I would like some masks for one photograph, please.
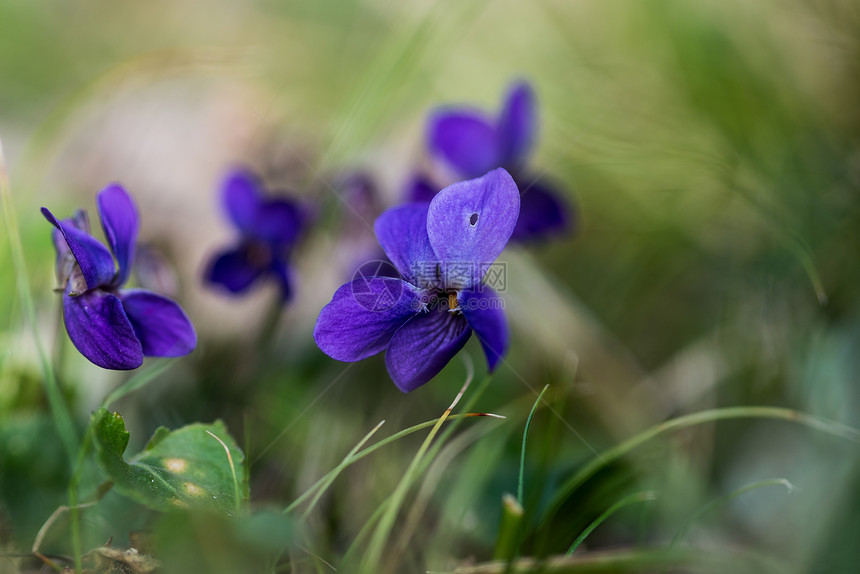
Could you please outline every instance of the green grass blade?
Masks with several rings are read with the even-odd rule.
[[[470,374],[462,388],[450,405],[432,428],[427,437],[419,448],[402,478],[395,489],[379,521],[370,541],[367,552],[362,561],[360,571],[365,572],[380,572],[379,563],[381,559],[384,546],[388,539],[398,513],[426,454],[442,425],[465,393],[472,379]],[[428,461],[439,451],[437,447]],[[442,437],[437,446],[442,445]]]
[[[340,473],[352,462],[351,460],[363,446],[381,427],[386,421],[382,420],[361,439],[350,451],[344,458],[339,465],[324,477],[325,480],[316,493],[308,507],[302,515],[302,519],[306,519],[313,510],[318,502]]]
[[[430,459],[432,463],[427,467],[426,472],[422,469],[423,479],[421,484],[398,531],[398,542],[393,547],[393,556],[404,556],[409,552],[413,536],[418,529],[425,511],[431,502],[434,493],[442,478],[452,461],[471,445],[497,428],[495,425],[475,425],[460,433],[449,441],[445,443],[439,454]],[[423,547],[428,547],[427,538],[421,538]],[[452,496],[455,492],[447,491],[447,496]]]
[[[772,486],[785,486],[789,493],[797,489],[787,479],[781,478],[775,478],[755,482],[744,486],[721,496],[711,501],[696,511],[684,522],[670,542],[669,548],[672,548],[686,533],[692,524],[705,514],[717,507],[739,496],[755,489]]]
[[[772,557],[749,551],[732,548],[707,551],[697,550],[658,550],[650,549],[634,550],[626,549],[603,552],[592,552],[573,557],[556,556],[541,560],[530,558],[517,559],[510,565],[502,560],[458,567],[446,574],[536,574],[589,574],[604,573],[608,574],[652,572],[661,569],[688,572],[724,572],[758,574],[770,573],[781,574],[790,570]],[[432,571],[427,574],[444,574],[437,571]]]
[[[162,359],[154,362],[142,370],[138,372],[105,397],[100,406],[104,408],[108,408],[116,401],[130,393],[142,387],[162,373],[170,366],[171,362],[169,359]]]
[[[517,502],[519,507],[522,508],[523,502],[523,495],[524,473],[527,437],[531,422],[534,416],[535,412],[543,397],[550,385],[546,385],[542,390],[534,403],[526,421],[524,429],[521,449],[517,491]]]
[[[322,477],[307,490],[282,511],[285,513],[289,513],[313,495],[316,490],[326,483],[328,479],[333,473],[340,472],[350,465],[367,456],[379,449],[400,439],[426,428],[431,427],[439,421],[439,417],[412,426],[402,430],[364,449],[345,460],[344,466],[339,471],[337,467]],[[464,418],[474,417],[493,416],[486,413],[464,413],[447,417],[447,422],[457,421]]]
[[[574,490],[608,464],[620,458],[644,443],[664,434],[697,425],[716,421],[749,418],[772,419],[794,422],[836,436],[860,443],[860,430],[841,423],[820,418],[790,409],[774,407],[729,407],[698,412],[672,419],[656,425],[634,436],[620,444],[606,451],[583,467],[563,484],[550,503],[544,517],[544,523],[554,515]]]
[[[70,467],[74,467],[77,451],[78,438],[69,409],[62,394],[53,368],[37,331],[36,317],[21,240],[14,208],[2,141],[0,141],[0,197],[4,219],[4,226],[6,230],[16,276],[19,298],[32,334],[39,358],[46,393],[55,425],[69,461]]]
[[[494,560],[512,561],[516,554],[519,545],[519,540],[524,514],[523,509],[519,502],[512,495],[505,493],[502,498],[502,515],[496,545],[493,556]]]
[[[619,510],[636,503],[654,500],[657,498],[656,493],[649,491],[642,491],[630,495],[618,501],[614,504],[590,524],[571,545],[564,556],[572,556],[575,551],[590,534],[594,530],[601,524]]]

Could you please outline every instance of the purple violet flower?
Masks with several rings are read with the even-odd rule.
[[[455,107],[439,110],[432,114],[428,124],[428,144],[432,153],[441,159],[460,176],[468,178],[475,177],[497,167],[502,167],[510,172],[522,191],[520,216],[511,239],[515,241],[537,240],[568,231],[572,226],[573,215],[562,195],[540,177],[533,177],[526,171],[526,161],[533,147],[537,123],[534,91],[527,82],[513,84],[508,93],[498,118],[490,117],[481,111],[467,107]]]
[[[56,269],[58,282],[63,293],[63,312],[66,329],[75,347],[91,362],[106,369],[129,370],[141,366],[144,356],[177,357],[190,353],[196,347],[196,332],[180,306],[166,297],[141,289],[120,289],[128,278],[133,263],[138,226],[138,214],[133,200],[119,184],[111,184],[97,195],[97,204],[101,222],[110,250],[91,235],[86,212],[79,210],[72,219],[58,220],[46,207],[41,210],[46,219],[55,226],[53,241],[57,252]]]
[[[412,175],[405,186],[403,194],[406,202],[429,203],[441,188],[441,187],[425,174],[419,172]]]
[[[459,352],[474,331],[480,340],[491,372],[495,368],[508,347],[509,335],[501,298],[483,281],[513,232],[519,214],[520,196],[516,184],[504,169],[497,169],[479,178],[454,184],[439,192],[429,204],[412,203],[389,209],[376,220],[374,228],[379,242],[402,277],[396,278],[377,276],[360,277],[340,287],[320,313],[314,331],[315,340],[322,351],[337,360],[352,362],[386,351],[385,362],[391,378],[401,391],[408,392],[428,382]]]
[[[263,195],[259,181],[249,171],[235,170],[226,177],[222,185],[222,202],[227,215],[241,234],[236,244],[222,251],[212,258],[205,274],[207,281],[221,286],[231,293],[239,293],[246,290],[259,278],[266,275],[271,276],[278,282],[282,301],[287,302],[292,296],[292,279],[287,259],[304,226],[305,215],[297,202],[284,198],[267,198]]]

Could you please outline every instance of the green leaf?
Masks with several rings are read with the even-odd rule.
[[[249,494],[247,484],[243,482],[237,486],[234,480],[242,480],[244,456],[220,420],[210,424],[195,423],[174,431],[162,427],[157,429],[144,450],[127,460],[123,458],[130,438],[122,416],[100,407],[93,415],[94,442],[97,448],[99,461],[119,492],[145,505],[158,510],[172,510],[191,507],[213,510],[232,515]],[[229,459],[225,447],[231,452]]]

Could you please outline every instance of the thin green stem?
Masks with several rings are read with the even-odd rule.
[[[49,357],[43,346],[37,330],[36,314],[29,283],[29,278],[13,203],[6,163],[1,140],[0,143],[0,195],[4,220],[17,281],[18,295],[36,347],[42,372],[45,390],[56,428],[71,466],[75,463],[78,439],[70,412],[61,391]]]
[[[78,437],[69,409],[58,383],[50,358],[43,345],[37,330],[36,314],[29,283],[29,278],[13,203],[6,162],[0,140],[0,200],[17,282],[18,295],[36,348],[43,376],[44,388],[51,411],[52,417],[71,468],[75,469]],[[70,485],[68,490],[74,558],[76,571],[80,573],[82,566],[79,524],[77,512],[77,485]]]
[[[109,408],[112,404],[128,394],[140,388],[152,380],[166,370],[170,364],[170,359],[163,359],[161,360],[156,360],[147,367],[137,373],[107,395],[100,405],[100,407]]]
[[[657,499],[656,493],[649,491],[642,491],[630,495],[618,501],[614,504],[590,524],[570,546],[565,555],[568,557],[573,555],[575,551],[590,534],[594,530],[601,524],[619,510],[627,506],[638,503]]]
[[[525,458],[527,437],[531,422],[538,406],[549,387],[549,385],[545,385],[534,404],[526,420],[523,435],[521,451],[517,491],[517,503],[521,509],[523,505],[523,494],[524,476]]]
[[[69,502],[70,526],[76,572],[82,572],[82,549],[81,545],[78,494],[78,489],[83,472],[84,465],[91,443],[93,430],[92,422],[90,422],[79,446],[74,464],[73,471],[67,490]]]

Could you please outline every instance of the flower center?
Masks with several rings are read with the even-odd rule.
[[[451,312],[459,311],[459,303],[457,297],[456,292],[448,292],[448,311]]]
[[[272,248],[264,242],[260,241],[248,241],[244,247],[245,254],[249,263],[254,267],[259,269],[267,267],[271,263],[273,256]]]
[[[87,291],[87,284],[79,265],[71,252],[66,251],[62,256],[58,258],[56,265],[56,277],[58,285],[55,291],[64,293],[70,284],[69,295],[72,296],[79,295]]]

